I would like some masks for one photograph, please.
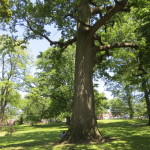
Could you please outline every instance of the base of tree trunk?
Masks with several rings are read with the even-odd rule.
[[[98,129],[91,130],[91,131],[86,133],[85,129],[84,131],[79,133],[77,132],[75,132],[70,129],[66,132],[66,133],[64,137],[58,142],[60,143],[67,144],[71,143],[69,144],[73,143],[84,144],[94,142],[101,142],[103,141],[103,137],[102,136],[98,130]]]

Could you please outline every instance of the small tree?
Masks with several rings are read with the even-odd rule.
[[[0,61],[1,65],[0,72],[0,126],[5,119],[6,119],[6,116],[12,112],[19,101],[20,100],[20,96],[18,93],[18,87],[23,81],[25,73],[27,62],[28,64],[27,57],[28,57],[26,52],[25,49],[24,44],[19,45],[21,41],[17,41],[14,39],[6,35],[2,35],[1,37],[0,35]],[[9,111],[6,110],[10,109],[9,110]]]
[[[75,54],[74,49],[75,51],[75,45],[67,47],[65,52],[61,53],[59,48],[51,48],[42,53],[38,56],[37,63],[37,69],[40,71],[36,73],[36,75],[38,79],[38,88],[41,88],[42,93],[42,96],[51,98],[51,103],[49,107],[46,112],[48,118],[49,117],[56,117],[62,113],[66,114],[66,118],[70,117],[71,113],[71,108],[73,104],[74,80],[74,66]]]
[[[125,103],[119,99],[113,99],[109,101],[109,105],[110,109],[111,112],[114,117],[122,117],[127,114],[128,114],[128,109]]]
[[[108,101],[104,93],[100,93],[96,90],[94,90],[95,105],[96,113],[96,115],[99,115],[107,112],[108,106]]]

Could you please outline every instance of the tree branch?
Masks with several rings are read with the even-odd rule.
[[[107,23],[111,18],[113,16],[118,12],[120,11],[124,11],[122,10],[124,9],[126,5],[128,0],[123,0],[121,1],[116,3],[116,4],[113,8],[108,11],[108,13],[107,13],[97,22],[91,27],[90,31],[93,36],[94,34],[99,28]]]
[[[138,47],[138,45],[134,43],[113,43],[115,44],[104,45],[97,48],[97,53],[100,51],[106,51],[110,49],[117,48],[128,47],[137,49]]]
[[[46,39],[50,44],[51,45],[57,45],[61,47],[59,48],[63,48],[63,49],[67,47],[67,46],[73,44],[71,43],[77,42],[75,41],[77,40],[75,36],[73,39],[70,39],[67,41],[62,42],[58,41],[52,41],[49,37],[44,34],[43,34],[37,30],[34,30],[31,25],[29,21],[27,19],[26,21],[31,31],[40,36]]]
[[[75,36],[74,38],[69,40],[62,43],[60,44],[62,45],[59,45],[61,49],[61,53],[62,52],[66,49],[64,48],[68,48],[66,47],[72,44],[77,41],[77,38]]]

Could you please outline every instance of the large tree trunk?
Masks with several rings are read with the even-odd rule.
[[[76,63],[75,84],[75,94],[73,112],[71,123],[71,125],[66,135],[63,140],[67,140],[70,143],[83,143],[93,141],[99,141],[103,138],[102,137],[99,132],[97,126],[97,122],[95,114],[94,98],[93,89],[93,84],[92,80],[93,74],[93,66],[94,62],[93,56],[92,45],[90,41],[88,40],[88,36],[85,31],[85,33],[80,37],[80,39],[77,43]]]
[[[73,108],[73,113],[70,127],[66,134],[62,140],[64,141],[68,141],[70,143],[86,143],[92,141],[100,141],[102,138],[99,131],[97,127],[97,122],[95,114],[94,94],[93,93],[93,70],[95,58],[94,46],[94,42],[93,39],[88,31],[88,27],[83,25],[81,24],[83,23],[78,23],[77,36],[76,58],[75,73],[75,94]],[[86,1],[82,1],[79,10],[79,17],[85,24],[89,24],[89,9],[88,5]]]

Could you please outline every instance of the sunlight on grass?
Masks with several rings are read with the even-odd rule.
[[[99,120],[98,123],[100,130],[100,131],[104,137],[111,137],[113,140],[109,142],[99,143],[85,144],[87,145],[81,144],[83,145],[72,144],[64,145],[62,144],[58,145],[54,144],[60,140],[61,134],[63,130],[67,130],[67,125],[66,127],[64,123],[52,123],[48,125],[41,125],[29,126],[25,125],[19,126],[15,126],[15,132],[11,135],[9,135],[5,136],[7,132],[5,131],[1,132],[0,135],[0,149],[3,150],[149,150],[150,148],[150,127],[146,125],[147,121],[145,120]]]
[[[7,132],[0,132],[0,137],[1,137],[5,136]]]
[[[52,150],[122,150],[124,146],[127,148],[127,150],[131,150],[129,149],[128,149],[128,145],[126,141],[113,141],[115,142],[100,143],[91,144],[81,145],[77,145],[71,144],[73,145],[69,144],[71,145],[60,145],[54,146]]]

